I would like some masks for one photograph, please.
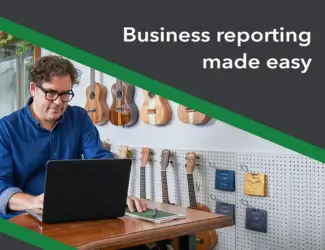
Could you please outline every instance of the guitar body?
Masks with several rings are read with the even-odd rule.
[[[178,105],[177,112],[178,117],[180,121],[184,123],[189,124],[201,125],[206,123],[212,118],[192,109],[186,107],[182,105]]]
[[[112,104],[110,108],[109,115],[110,113],[110,121],[113,125],[118,126],[123,126],[130,122],[131,116],[131,109],[128,102],[130,98],[128,97],[129,95],[129,91],[130,87],[125,84],[121,82],[120,82],[118,86],[117,83],[113,84],[111,89],[112,99],[113,99]]]
[[[87,98],[85,106],[85,110],[87,111],[90,118],[94,124],[98,125],[102,125],[106,123],[109,119],[109,108],[106,101],[107,95],[107,91],[106,87],[96,82],[95,81],[93,87],[93,91],[92,91],[90,86],[87,87],[86,92],[86,96]]]
[[[163,98],[163,99],[165,102],[166,106],[168,110],[168,115],[169,115],[168,119],[168,123],[171,119],[172,117],[172,111],[171,107],[168,102],[167,99]]]
[[[217,245],[218,241],[218,236],[215,230],[209,230],[207,231],[199,232],[196,234],[196,238],[200,241],[198,243],[197,241],[196,249],[199,250],[211,250]],[[211,211],[207,206],[203,204],[197,203],[197,210],[208,212],[212,212]]]
[[[129,84],[125,84],[126,86],[126,102],[127,103],[130,110],[130,117],[129,122],[124,125],[124,127],[129,127],[133,125],[138,121],[139,115],[139,111],[137,106],[134,101],[135,87],[135,86]]]
[[[160,96],[153,94],[150,92],[144,90],[144,102],[141,108],[141,109],[140,113],[141,119],[144,123],[154,125],[164,125],[168,123],[171,119],[172,115],[171,108],[167,100],[164,98]]]
[[[107,89],[104,85],[100,84],[99,83],[99,87],[101,90],[102,95],[100,101],[103,112],[103,117],[101,125],[102,124],[107,124],[105,123],[109,122],[109,107],[107,101],[107,97],[108,93]]]

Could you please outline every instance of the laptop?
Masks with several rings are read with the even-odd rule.
[[[131,159],[87,159],[85,160],[51,160],[47,162],[46,169],[43,209],[30,209],[24,210],[29,214],[41,222],[46,223],[53,223],[83,221],[108,219],[112,219],[124,216],[126,207],[132,161]]]

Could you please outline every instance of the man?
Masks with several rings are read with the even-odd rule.
[[[43,208],[43,200],[45,169],[46,161],[53,159],[80,159],[83,154],[85,159],[106,158],[113,158],[113,154],[102,145],[98,131],[84,109],[80,107],[67,105],[74,98],[73,85],[78,83],[79,72],[70,61],[58,56],[43,56],[30,68],[29,75],[31,97],[24,108],[0,119],[0,218],[9,219],[21,213],[27,208]],[[126,202],[131,212],[135,208],[141,212],[146,210],[145,206],[138,198],[128,197]]]

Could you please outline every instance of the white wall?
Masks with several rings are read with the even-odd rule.
[[[118,127],[109,123],[102,126],[97,126],[102,139],[109,139],[115,145],[140,146],[145,146],[153,148],[188,149],[205,149],[225,151],[248,152],[285,153],[295,153],[295,152],[251,134],[214,119],[211,119],[209,123],[203,126],[193,126],[181,123],[177,118],[176,103],[169,101],[173,112],[173,116],[171,122],[167,125],[161,127],[148,125],[143,123],[140,118],[134,126],[127,128]],[[89,68],[77,62],[72,61],[76,67],[82,71],[81,81],[79,86],[74,89],[75,95],[74,99],[71,101],[71,105],[76,105],[84,107],[86,100],[86,89],[90,81],[89,72]],[[115,81],[113,77],[97,72],[96,75],[96,80],[102,83],[108,88],[108,93],[107,102],[110,107],[112,99],[110,88]],[[135,96],[135,102],[140,110],[143,101],[142,89],[136,87]],[[56,54],[43,49],[41,55],[52,54]]]

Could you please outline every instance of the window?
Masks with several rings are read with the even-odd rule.
[[[28,72],[28,65],[32,62],[33,58],[33,51],[26,52],[22,55],[17,55],[15,45],[9,45],[4,47],[0,47],[0,110],[0,118],[24,106],[28,99],[30,95],[29,91]]]

